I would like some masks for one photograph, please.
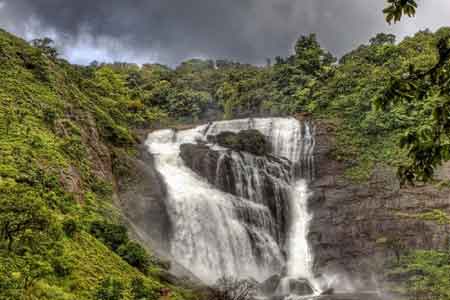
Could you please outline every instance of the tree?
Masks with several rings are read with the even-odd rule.
[[[54,45],[55,44],[53,40],[47,37],[44,38],[40,39],[35,39],[31,41],[31,44],[35,47],[41,50],[46,55],[51,59],[56,60],[59,54],[57,50]]]
[[[4,180],[0,179],[0,240],[6,241],[8,251],[12,251],[15,241],[27,236],[27,241],[33,243],[39,243],[39,239],[41,235],[45,235],[50,228],[51,216],[50,212],[48,211],[44,202],[36,192],[31,189],[22,186],[11,180]],[[27,246],[35,246],[32,244]],[[33,238],[30,241],[29,237]]]
[[[43,259],[41,255],[36,255],[28,254],[17,260],[17,266],[20,271],[20,276],[22,287],[24,293],[36,283],[40,279],[44,277],[53,273],[54,271],[49,262]]]
[[[272,78],[273,90],[271,98],[277,112],[294,113],[305,111],[308,104],[305,100],[305,96],[309,99],[311,89],[313,88],[316,81],[326,81],[333,72],[332,64],[336,59],[327,51],[321,47],[315,34],[311,34],[307,36],[301,36],[297,41],[295,47],[295,54],[285,59],[277,58],[272,73]]]
[[[379,109],[388,110],[401,106],[409,108],[410,113],[417,115],[419,121],[405,130],[404,134],[400,141],[400,146],[406,149],[411,160],[409,164],[400,166],[398,172],[403,182],[426,181],[432,180],[436,168],[446,161],[450,160],[450,32],[443,30],[437,34],[441,35],[436,44],[436,62],[430,69],[417,69],[414,65],[410,65],[408,73],[392,78],[390,83],[381,97],[377,99],[375,104]],[[399,21],[403,14],[413,16],[418,5],[412,0],[389,0],[390,6],[384,10],[388,23],[392,20]]]
[[[229,119],[233,118],[233,111],[235,107],[234,107],[237,102],[237,91],[235,87],[230,83],[228,82],[224,82],[221,87],[217,90],[216,95],[216,96],[218,100],[222,105],[224,109],[224,119],[228,120]]]
[[[126,78],[120,74],[114,71],[111,67],[107,66],[103,66],[95,71],[95,82],[98,88],[100,93],[104,96],[110,97],[116,100],[122,100],[124,96],[128,94]]]
[[[395,44],[396,38],[396,36],[392,34],[379,33],[374,37],[370,39],[370,45],[375,46],[387,45],[391,45]]]
[[[295,62],[295,66],[301,70],[308,75],[320,75],[317,73],[321,72],[323,67],[328,66],[336,61],[332,54],[324,50],[320,45],[315,34],[311,34],[307,36],[301,36],[297,41],[295,47],[295,53],[294,57]]]
[[[386,17],[386,21],[390,24],[394,21],[394,23],[400,21],[403,15],[408,15],[406,16],[412,17],[416,14],[417,4],[416,0],[388,0],[388,5],[383,11]]]
[[[205,106],[210,100],[210,95],[205,92],[199,92],[189,89],[182,90],[175,90],[170,93],[168,98],[168,102],[167,109],[170,113],[171,117],[178,118],[193,118],[194,121],[199,118]]]
[[[117,253],[127,262],[132,266],[138,268],[142,273],[146,274],[148,270],[147,270],[150,265],[150,258],[145,249],[139,244],[131,241],[122,245],[117,249]]]
[[[72,238],[74,237],[76,233],[80,231],[79,225],[78,225],[77,221],[72,218],[69,218],[63,222],[63,230],[67,236]]]
[[[99,239],[105,244],[115,251],[122,245],[128,242],[127,228],[125,226],[109,223],[107,222],[95,221],[91,224],[90,231],[95,237]]]

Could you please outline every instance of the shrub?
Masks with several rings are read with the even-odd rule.
[[[131,286],[132,296],[134,300],[149,300],[158,299],[159,297],[159,293],[147,285],[142,278],[136,278],[133,279]]]
[[[113,189],[111,183],[108,182],[96,176],[92,176],[90,179],[90,186],[93,192],[97,194],[102,197],[111,197],[113,193]]]
[[[68,259],[61,256],[60,257],[56,257],[52,262],[52,267],[56,275],[60,277],[64,277],[69,276],[73,269],[73,262]]]
[[[46,123],[53,126],[54,125],[57,118],[58,118],[58,113],[53,109],[48,107],[44,107],[46,108],[43,108],[43,118]]]
[[[126,261],[132,266],[135,267],[145,274],[147,273],[147,270],[150,265],[150,257],[147,253],[145,249],[139,244],[131,241],[122,245],[118,248],[117,253]]]
[[[79,227],[77,222],[73,219],[67,219],[67,220],[63,222],[63,230],[67,236],[72,238],[78,231],[79,233]]]
[[[125,226],[99,221],[94,221],[90,227],[90,233],[100,240],[106,245],[115,251],[123,244],[128,243],[127,229]]]
[[[6,241],[8,250],[12,251],[14,244],[25,246],[24,242],[18,242],[26,235],[28,246],[38,245],[43,237],[49,236],[49,231],[52,220],[52,216],[39,194],[32,190],[16,184],[14,181],[3,181],[0,179],[0,233],[0,241]]]
[[[97,288],[96,296],[98,300],[119,300],[124,299],[123,294],[124,290],[124,286],[123,285],[118,279],[110,277],[108,277],[101,281],[98,287]]]

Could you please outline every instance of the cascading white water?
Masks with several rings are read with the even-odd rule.
[[[171,130],[158,131],[150,135],[147,142],[150,152],[154,154],[157,168],[166,181],[168,192],[168,199],[169,213],[173,226],[173,235],[171,243],[171,252],[176,259],[201,279],[208,283],[212,283],[222,276],[233,276],[252,277],[261,280],[276,271],[273,266],[280,265],[283,259],[278,245],[268,233],[254,229],[253,233],[264,244],[262,256],[265,260],[265,265],[259,265],[253,254],[252,243],[248,234],[246,225],[239,222],[235,206],[236,202],[256,212],[261,218],[268,215],[266,207],[241,199],[220,191],[214,188],[184,165],[179,155],[180,144],[197,141],[202,138],[203,126],[195,129],[176,133]]]
[[[307,242],[308,228],[309,222],[311,221],[312,217],[308,211],[308,199],[310,195],[308,188],[307,183],[303,178],[295,183],[294,189],[292,191],[293,193],[291,211],[291,217],[292,223],[288,238],[289,247],[287,261],[287,276],[291,277],[311,279],[314,274],[311,273],[313,258]]]
[[[311,263],[313,258],[307,243],[308,224],[312,216],[308,215],[307,203],[308,197],[307,180],[314,176],[313,152],[314,148],[314,129],[307,123],[302,124],[293,118],[267,118],[265,119],[247,119],[216,122],[189,130],[177,132],[170,130],[157,131],[149,135],[147,142],[148,149],[155,157],[156,167],[165,180],[168,192],[167,204],[173,227],[173,235],[171,239],[171,253],[177,260],[201,279],[208,283],[214,282],[222,276],[231,276],[241,278],[252,278],[261,281],[276,273],[280,273],[282,267],[286,265],[288,276],[312,279]],[[214,135],[226,131],[237,132],[247,129],[256,129],[266,136],[272,147],[273,156],[288,158],[292,165],[293,174],[285,174],[285,170],[268,160],[244,153],[224,151],[218,161],[215,172],[220,175],[222,161],[226,158],[232,161],[233,176],[236,180],[236,196],[223,192],[187,167],[180,157],[180,145],[187,143],[206,142],[208,135]],[[286,232],[287,240],[285,246],[273,231],[281,229],[273,225],[282,217],[290,219],[290,229]],[[264,199],[262,174],[270,179],[274,187],[274,199]],[[267,202],[275,203],[277,207],[287,206],[289,216],[272,216]],[[268,172],[264,172],[264,168],[276,169],[277,178]],[[278,207],[277,213],[284,211]]]
[[[214,122],[208,126],[205,135],[217,135],[218,133],[227,131],[236,133],[243,130],[254,129],[259,131],[268,138],[271,143],[273,155],[289,159],[295,166],[294,170],[298,173],[293,177],[301,177],[311,179],[314,177],[314,158],[313,153],[315,145],[314,132],[314,127],[308,122],[304,122],[303,126],[299,121],[293,118],[254,118],[249,119],[241,119],[235,120]]]

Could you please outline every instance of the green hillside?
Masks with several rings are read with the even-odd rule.
[[[265,67],[252,66],[224,60],[217,61],[189,60],[174,69],[155,64],[141,66],[123,63],[77,66],[60,59],[48,40],[35,41],[34,46],[1,30],[0,32],[0,299],[158,299],[160,290],[164,287],[171,289],[175,299],[195,299],[194,293],[185,288],[172,286],[164,280],[165,263],[160,261],[128,238],[120,213],[114,204],[115,180],[127,172],[122,157],[134,155],[138,140],[135,134],[138,130],[195,123],[215,119],[275,115],[289,116],[301,113],[310,113],[334,126],[337,135],[336,158],[346,163],[348,179],[364,182],[377,164],[399,167],[412,163],[407,148],[399,148],[399,142],[410,128],[425,128],[433,122],[429,117],[435,98],[392,105],[388,111],[377,110],[374,103],[385,95],[392,77],[401,77],[410,71],[410,64],[421,70],[431,68],[438,60],[438,40],[450,35],[450,28],[444,28],[435,33],[424,31],[397,44],[393,35],[379,34],[338,61],[318,44],[315,35],[301,37],[296,44],[294,55],[284,58],[278,57]],[[422,268],[423,256],[417,254],[405,260],[410,267]],[[434,276],[448,266],[448,262],[441,268],[426,269],[423,276]],[[411,281],[427,279],[413,277]]]
[[[153,117],[150,112],[134,113],[130,107],[133,103],[129,98],[120,76],[107,69],[94,70],[70,65],[66,62],[52,57],[44,50],[32,47],[24,41],[1,30],[0,35],[0,257],[0,299],[115,299],[114,294],[123,295],[123,299],[158,299],[161,288],[167,286],[174,291],[175,298],[188,300],[192,297],[190,292],[170,286],[158,277],[163,264],[135,243],[128,240],[126,229],[121,223],[120,213],[113,205],[113,184],[114,174],[110,171],[116,168],[115,153],[128,153],[133,156],[133,146],[136,142],[130,129],[130,124]]]

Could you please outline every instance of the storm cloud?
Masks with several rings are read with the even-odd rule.
[[[287,55],[299,35],[314,32],[324,46],[336,55],[340,55],[366,41],[378,32],[391,32],[403,37],[425,28],[435,29],[441,26],[450,26],[450,0],[419,0],[420,7],[417,17],[393,26],[385,24],[382,13],[385,0],[129,0],[79,0],[75,1],[53,0],[0,0],[0,26],[27,39],[45,36],[55,39],[64,56],[74,63],[88,63],[93,60],[106,61],[159,62],[172,65],[190,57],[211,58],[225,58],[258,64],[270,57]]]

